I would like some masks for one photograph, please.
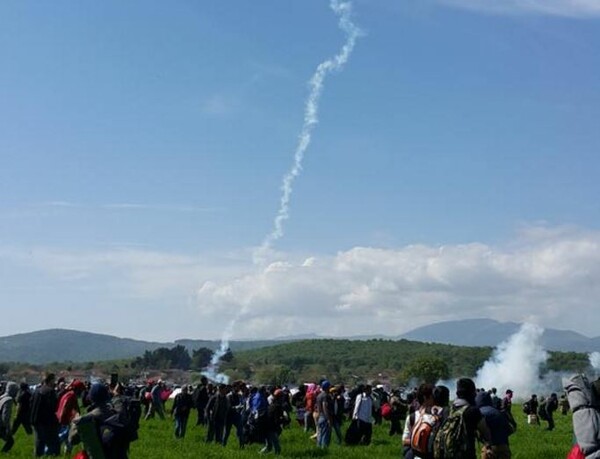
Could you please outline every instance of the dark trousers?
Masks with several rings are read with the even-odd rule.
[[[555,426],[554,420],[553,417],[553,412],[548,411],[547,414],[548,430],[553,430]]]
[[[2,438],[5,442],[4,446],[2,447],[1,452],[4,453],[8,452],[12,448],[14,444],[14,440],[12,435],[13,434],[9,433],[7,435],[3,435]]]
[[[60,447],[58,431],[58,425],[54,426],[45,426],[40,425],[34,426],[35,440],[35,453],[36,457],[45,456],[47,447],[47,455],[59,455],[60,451]]]
[[[360,443],[368,446],[371,442],[372,434],[372,423],[365,422],[358,419],[358,424]]]
[[[27,434],[27,435],[31,435],[33,431],[32,428],[28,415],[22,416],[18,415],[15,419],[13,423],[12,430],[12,434],[15,435],[18,430],[18,428],[22,425]]]
[[[279,455],[281,453],[281,449],[279,441],[279,437],[278,432],[274,431],[267,431],[265,437],[265,447],[259,451],[262,453],[267,453],[273,451],[275,455]]]
[[[205,412],[206,404],[202,404],[197,407],[197,421],[196,425],[205,425],[206,423]]]
[[[234,413],[229,413],[227,421],[225,427],[223,441],[223,446],[226,445],[232,429],[234,427],[236,430],[236,434],[238,438],[239,445],[243,447],[243,435],[241,417],[240,413],[236,412]]]
[[[400,418],[392,418],[390,421],[390,428],[389,435],[392,436],[396,434],[401,435],[403,434]]]
[[[226,421],[223,419],[216,419],[214,420],[208,420],[208,428],[206,441],[210,442],[214,441],[221,444],[223,443],[225,425]]]
[[[184,415],[186,416],[175,416],[175,437],[178,438],[184,438],[187,429],[188,415]]]

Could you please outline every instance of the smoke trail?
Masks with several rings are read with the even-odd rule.
[[[222,357],[226,354],[229,349],[229,342],[233,333],[233,328],[239,316],[229,324],[222,337],[219,349],[214,352],[209,365],[202,374],[211,380],[221,383],[229,383],[229,376],[219,372],[219,363]]]
[[[312,132],[318,121],[319,100],[322,93],[326,76],[332,72],[341,70],[349,58],[357,40],[363,32],[351,21],[352,3],[338,0],[331,0],[330,7],[339,18],[338,25],[346,35],[346,42],[337,55],[320,63],[309,81],[309,94],[305,105],[303,125],[299,137],[299,141],[294,154],[293,165],[283,178],[281,189],[282,193],[279,208],[273,223],[273,229],[265,238],[262,244],[254,253],[254,263],[263,264],[267,253],[271,248],[273,243],[284,235],[283,224],[289,217],[289,205],[295,179],[301,172],[304,155],[311,141]],[[213,356],[211,363],[205,374],[213,380],[223,380],[226,376],[218,372],[220,360],[229,347],[229,341],[236,323],[245,314],[247,307],[243,306],[228,326],[222,338],[220,348]]]
[[[549,383],[540,379],[541,366],[546,362],[548,355],[539,342],[544,329],[534,325],[525,323],[521,326],[520,330],[498,346],[491,357],[478,372],[475,379],[477,386],[489,389],[493,387],[503,390],[512,389],[516,398],[527,398],[532,391],[544,390]]]
[[[283,178],[281,189],[282,193],[280,201],[279,209],[273,223],[273,229],[265,238],[255,255],[255,260],[263,260],[265,254],[271,247],[273,243],[284,235],[283,223],[289,218],[289,206],[295,179],[301,172],[304,155],[311,141],[312,132],[318,121],[318,105],[323,89],[324,80],[329,73],[341,70],[353,51],[357,38],[361,35],[361,31],[351,20],[352,7],[350,2],[341,2],[337,0],[331,0],[330,7],[339,18],[339,26],[348,36],[345,44],[337,55],[319,64],[315,72],[309,81],[310,92],[305,105],[304,120],[297,147],[295,151],[293,165]]]
[[[589,354],[589,358],[590,364],[596,373],[596,374],[600,374],[600,352],[593,352]]]

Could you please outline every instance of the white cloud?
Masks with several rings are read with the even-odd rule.
[[[427,323],[458,318],[491,317],[500,320],[533,320],[546,326],[596,332],[590,324],[600,319],[600,312],[593,312],[600,297],[600,234],[573,230],[550,231],[539,228],[530,228],[523,232],[518,240],[506,247],[494,247],[478,243],[437,247],[417,245],[391,250],[357,247],[330,257],[315,257],[294,262],[289,260],[272,263],[265,268],[225,283],[211,282],[199,290],[198,298],[203,314],[210,316],[222,314],[232,316],[241,309],[244,317],[238,324],[240,335],[278,336],[290,333],[318,332],[322,334],[341,335],[376,333],[395,335]],[[583,312],[590,321],[580,319]]]
[[[597,0],[436,0],[442,4],[467,9],[485,12],[505,14],[509,14],[532,13],[581,18],[600,16],[600,2]]]
[[[600,318],[600,232],[536,226],[524,229],[511,243],[498,246],[477,243],[441,246],[413,245],[392,249],[357,247],[331,255],[300,256],[270,253],[272,262],[258,268],[251,263],[251,251],[217,257],[167,253],[142,249],[64,250],[46,248],[20,249],[0,248],[0,265],[5,271],[38,279],[41,272],[45,285],[52,285],[52,297],[47,298],[48,304],[60,301],[61,292],[69,292],[70,301],[86,304],[97,295],[109,303],[132,305],[131,310],[122,311],[124,322],[137,320],[133,315],[147,304],[159,304],[169,308],[194,308],[193,320],[178,324],[176,329],[161,331],[170,337],[192,336],[218,338],[233,318],[242,313],[233,331],[233,337],[270,337],[310,333],[337,336],[364,334],[397,335],[426,323],[461,318],[488,317],[500,320],[530,321],[546,327],[567,328],[593,335],[597,334],[596,324]]]
[[[207,258],[202,259],[192,256],[139,249],[122,249],[114,248],[107,250],[70,250],[47,248],[33,248],[28,250],[3,248],[0,251],[0,259],[4,264],[11,262],[16,266],[33,268],[45,274],[56,282],[64,284],[66,289],[77,286],[84,286],[90,290],[110,290],[110,294],[115,297],[127,297],[143,299],[164,299],[167,305],[170,299],[193,295],[201,283],[208,278],[220,279],[235,274],[237,269],[223,263],[219,264]]]

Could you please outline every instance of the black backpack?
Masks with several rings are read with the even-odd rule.
[[[544,402],[541,402],[538,408],[538,417],[542,420],[548,420],[548,414],[547,416],[546,406],[547,402],[546,401],[542,401]]]
[[[99,428],[100,439],[105,452],[109,457],[116,452],[121,451],[125,451],[129,448],[129,444],[138,439],[139,422],[141,415],[141,405],[139,400],[125,397],[121,400],[119,410],[113,410],[113,414],[108,417],[100,423]]]

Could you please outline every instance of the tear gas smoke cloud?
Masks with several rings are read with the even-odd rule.
[[[513,389],[516,398],[528,398],[532,392],[544,392],[548,384],[540,378],[540,372],[548,357],[547,353],[540,344],[540,339],[543,333],[543,329],[536,325],[524,323],[519,331],[497,347],[490,358],[478,372],[475,379],[477,387],[488,389],[496,386],[503,394],[506,389]]]
[[[595,371],[596,375],[600,375],[600,352],[592,352],[589,356],[589,358],[590,364],[594,371]]]
[[[295,179],[301,172],[304,155],[310,144],[312,132],[318,121],[318,114],[319,102],[326,76],[332,72],[341,70],[348,60],[361,33],[360,29],[351,21],[352,6],[350,2],[342,2],[338,0],[331,0],[330,7],[339,18],[339,26],[346,35],[346,41],[339,53],[333,57],[319,64],[315,72],[309,81],[310,91],[305,105],[304,120],[291,169],[285,174],[282,184],[282,192],[279,209],[273,223],[273,230],[265,238],[261,246],[256,250],[254,255],[255,263],[262,264],[273,243],[284,235],[283,223],[289,218],[289,207]],[[222,339],[220,348],[214,355],[206,374],[213,379],[223,380],[226,376],[218,373],[218,363],[227,350],[237,320],[245,314],[246,308],[242,307],[229,325]]]

